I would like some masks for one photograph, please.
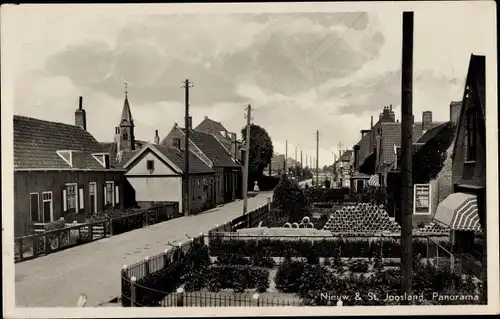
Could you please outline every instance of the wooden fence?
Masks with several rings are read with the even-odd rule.
[[[54,230],[46,231],[45,228],[46,224],[36,224],[36,233],[31,235],[20,237],[14,239],[15,262],[21,262],[83,244],[110,236],[121,234],[129,231],[162,222],[182,216],[178,210],[178,203],[174,202],[166,205],[159,206],[137,211],[127,215],[112,217],[108,217],[102,214],[102,218],[91,222],[78,224],[76,221],[71,224],[66,224],[66,227]]]

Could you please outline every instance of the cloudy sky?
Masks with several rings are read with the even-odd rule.
[[[260,5],[247,14],[242,6],[218,10],[214,5],[203,13],[192,13],[194,6],[184,8],[180,6],[107,7],[73,6],[15,6],[2,11],[2,46],[2,85],[9,83],[14,114],[73,124],[79,94],[84,97],[84,106],[87,111],[88,130],[100,141],[111,141],[120,116],[124,97],[124,81],[128,82],[130,103],[135,121],[137,139],[153,140],[155,128],[164,136],[175,122],[183,123],[184,94],[181,82],[188,77],[194,82],[190,102],[194,126],[207,116],[224,124],[228,130],[239,132],[245,122],[244,109],[249,102],[254,108],[254,122],[268,130],[277,152],[284,153],[286,139],[289,144],[289,155],[294,156],[295,148],[315,156],[315,131],[320,130],[320,165],[331,164],[339,143],[350,149],[360,138],[360,130],[368,128],[372,114],[376,120],[383,106],[392,104],[398,117],[400,112],[401,22],[401,7],[389,2],[363,9],[361,3],[351,10],[345,6],[316,7],[309,5],[306,12],[282,12],[295,8]],[[415,7],[414,62],[414,112],[416,120],[420,120],[422,111],[431,110],[435,120],[448,120],[450,101],[461,99],[470,53],[492,55],[494,46],[494,7],[479,3],[454,3],[426,4]]]

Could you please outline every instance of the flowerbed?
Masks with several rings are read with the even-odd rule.
[[[340,251],[341,256],[355,257],[373,257],[381,251],[384,258],[399,258],[401,249],[398,237],[378,239],[373,240],[360,238],[340,238],[336,237],[331,239],[314,240],[272,239],[274,238],[246,239],[224,239],[213,238],[210,243],[210,254],[213,256],[232,254],[238,254],[244,256],[252,256],[257,254],[263,249],[269,251],[270,256],[277,257],[285,257],[285,252],[287,252],[293,257],[307,257],[312,250],[317,255],[321,257],[333,257],[335,252]],[[424,239],[414,238],[413,243],[413,251],[415,255],[419,255],[423,257],[427,257],[427,241]],[[447,249],[451,248],[448,240],[443,240],[439,243]]]

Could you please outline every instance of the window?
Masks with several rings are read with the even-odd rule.
[[[50,191],[48,192],[44,192],[42,193],[43,213],[42,218],[43,216],[43,222],[46,223],[53,221],[53,209],[52,196],[52,192]]]
[[[396,168],[401,168],[401,148],[402,147],[398,146],[396,148]]]
[[[90,182],[89,185],[89,199],[90,209],[90,213],[93,214],[97,212],[97,201],[96,186],[96,182]]]
[[[366,181],[362,180],[357,180],[356,183],[356,190],[357,192],[361,192],[364,188],[364,182]]]
[[[147,170],[151,172],[151,174],[153,170],[154,172],[154,160],[147,160],[146,165],[147,166]]]
[[[414,184],[414,214],[431,214],[431,184]]]
[[[77,184],[67,184],[66,187],[66,210],[76,211],[77,203]]]
[[[467,111],[466,121],[467,141],[467,148],[466,161],[476,161],[477,139],[477,119],[476,112],[473,108]]]
[[[112,182],[106,182],[104,190],[104,202],[105,206],[114,206],[114,182],[110,181]]]
[[[39,193],[31,193],[30,196],[30,213],[31,221],[34,222],[38,222],[40,221],[39,206]]]
[[[123,132],[123,140],[126,141],[128,140],[128,133],[127,132]]]

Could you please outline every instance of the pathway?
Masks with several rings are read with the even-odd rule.
[[[15,264],[15,278],[16,306],[21,307],[75,307],[81,294],[87,295],[86,307],[93,307],[111,300],[120,294],[120,269],[125,265],[130,265],[140,261],[146,257],[158,254],[169,248],[168,242],[173,243],[187,241],[186,235],[191,237],[207,232],[217,224],[222,224],[240,215],[242,211],[243,200],[239,200],[197,215],[188,217],[182,217],[76,247],[28,261]],[[248,199],[248,210],[250,211],[265,204],[272,193],[268,192],[261,192],[255,197]]]

